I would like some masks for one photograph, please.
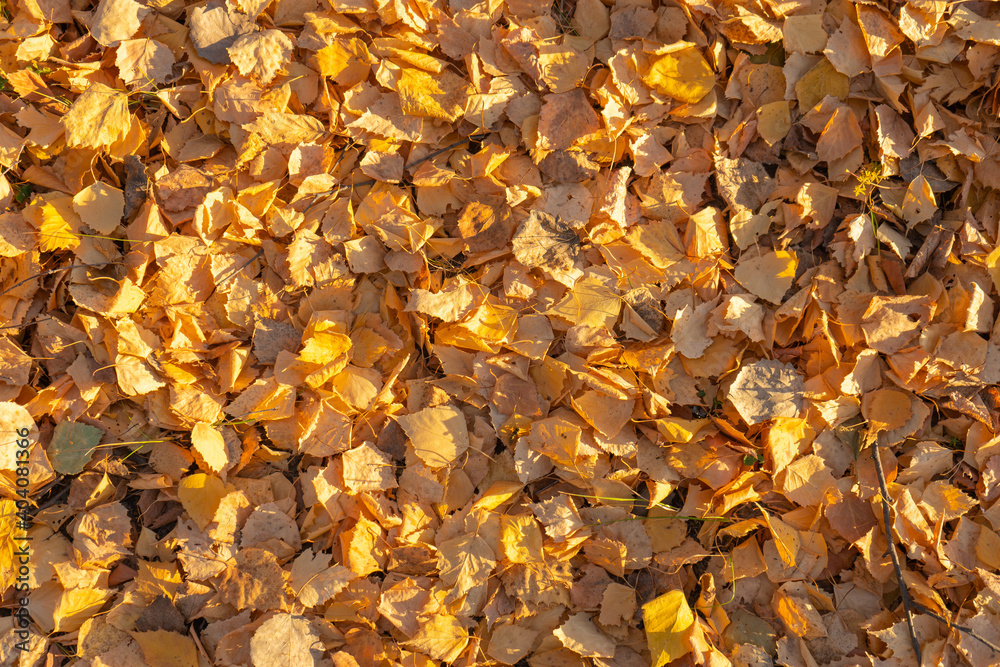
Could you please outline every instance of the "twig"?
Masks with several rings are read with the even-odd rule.
[[[473,134],[464,139],[431,153],[424,157],[406,165],[405,165],[404,169],[409,169],[448,151],[473,141],[480,141],[486,137],[487,133]]]
[[[92,267],[105,266],[109,264],[119,264],[122,262],[113,262],[109,261],[96,263],[62,266],[47,270],[31,275],[1,292],[0,296],[4,295],[25,283],[36,278],[44,277],[63,270],[70,270],[80,268],[88,268]]]
[[[345,157],[347,153],[351,148],[355,146],[354,139],[350,139],[347,144],[341,150],[336,160],[330,169],[331,172],[335,171],[339,165]]]
[[[916,657],[917,666],[922,665],[922,655],[914,627],[912,607],[915,603],[910,597],[903,575],[902,570],[895,548],[895,542],[889,506],[890,498],[880,457],[878,438],[884,434],[878,434],[872,441],[872,458],[874,462],[882,499],[883,517],[888,544],[888,548],[899,586],[912,647]]]
[[[426,156],[404,166],[404,170],[409,169],[448,151],[459,147],[467,143],[474,141],[480,141],[486,137],[488,133],[481,133],[472,135],[459,141],[431,153]],[[376,184],[377,180],[373,178],[369,178],[358,182],[344,184],[332,189],[315,193],[311,196],[317,197],[330,194],[338,194],[344,190]],[[317,203],[315,202],[305,209],[305,213]]]
[[[911,601],[915,608],[924,613],[947,625],[949,628],[953,628],[966,633],[972,638],[978,641],[986,646],[996,653],[1000,654],[1000,646],[996,645],[975,633],[975,631],[970,628],[953,623],[947,619],[921,604],[915,601]]]
[[[221,279],[215,285],[207,298],[209,298],[214,294],[218,287],[239,273],[264,253],[264,251],[262,247],[255,254],[236,269],[227,274]]]
[[[51,317],[44,317],[46,318],[38,319],[36,318],[28,322],[23,324],[13,325],[9,325],[1,327],[0,326],[0,330],[13,329],[18,329],[42,322],[53,319],[55,319]]]
[[[68,485],[52,496],[36,506],[36,512],[47,508],[60,502],[63,496],[69,493],[71,487]]]

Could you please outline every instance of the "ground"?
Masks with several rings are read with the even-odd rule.
[[[797,0],[556,0],[209,0],[0,0],[0,661],[5,665],[202,667],[499,665],[889,667],[1000,664],[1000,406],[998,81],[1000,5],[989,2]]]

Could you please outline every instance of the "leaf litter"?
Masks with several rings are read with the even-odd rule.
[[[3,664],[296,665],[838,665],[992,664],[1000,660],[1000,451],[999,184],[996,148],[1000,19],[995,3],[793,1],[501,2],[218,0],[202,3],[18,1],[0,5],[0,499],[0,588],[14,585],[19,474],[33,512],[29,640],[19,648],[12,620],[0,620]],[[28,459],[17,458],[17,429],[27,429]]]

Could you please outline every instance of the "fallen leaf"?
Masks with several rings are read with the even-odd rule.
[[[600,278],[583,278],[575,284],[573,289],[558,303],[545,313],[554,315],[573,324],[594,328],[604,327],[609,329],[613,327],[618,318],[621,308],[621,297]]]
[[[456,408],[449,406],[428,407],[416,413],[401,416],[396,419],[411,442],[415,454],[428,466],[434,468],[446,467],[456,463],[469,446],[469,435],[463,413]]]
[[[757,111],[757,130],[761,137],[770,145],[774,145],[783,139],[791,128],[791,116],[788,101],[778,101],[762,105]]]
[[[400,77],[397,88],[403,112],[410,115],[454,121],[464,113],[468,91],[468,84],[464,79],[447,70],[432,76],[430,73],[412,68],[405,68]]]
[[[277,73],[287,62],[293,49],[293,44],[290,38],[280,31],[272,29],[237,36],[227,50],[232,62],[243,76],[251,77],[263,84],[269,84]]]
[[[165,630],[152,630],[144,632],[133,632],[129,633],[140,647],[147,665],[151,667],[197,667],[199,663],[197,649],[192,638],[178,633]]]
[[[682,591],[676,590],[667,593],[643,605],[642,612],[645,630],[653,667],[660,667],[685,655],[691,651],[688,639],[691,635],[695,619]]]
[[[493,551],[482,537],[470,534],[454,538],[438,546],[438,567],[442,581],[449,586],[451,598],[458,598],[480,584],[497,564]]]
[[[84,423],[63,421],[58,424],[53,432],[52,439],[47,449],[48,457],[56,471],[63,474],[77,474],[83,471],[86,464],[90,462],[94,452],[104,435],[104,431]]]
[[[255,26],[253,19],[218,0],[212,0],[205,5],[193,8],[190,17],[191,38],[199,56],[217,64],[227,64],[231,61],[228,50],[240,36],[251,33]]]
[[[196,473],[186,476],[180,483],[178,490],[178,498],[189,516],[195,521],[202,530],[211,522],[221,501],[229,492],[225,484],[217,477],[201,473]]]
[[[68,112],[62,118],[66,133],[66,144],[71,147],[105,149],[125,136],[132,124],[132,119],[128,109],[128,99],[125,94],[100,83],[94,83],[76,99]]]
[[[580,241],[577,235],[554,216],[536,211],[532,211],[531,215],[519,228],[513,238],[512,243],[514,255],[521,264],[528,268],[543,268],[553,273],[573,270],[580,253]]]
[[[738,373],[730,389],[728,397],[742,418],[750,425],[781,417],[796,417],[802,408],[804,387],[801,376],[788,364],[771,360],[761,360],[745,366]]]
[[[439,613],[426,617],[417,634],[406,644],[417,650],[430,655],[434,659],[449,663],[455,661],[469,642],[469,636],[467,631],[461,624],[458,618],[449,614]]]
[[[191,432],[191,451],[201,469],[217,474],[226,469],[229,463],[226,447],[222,433],[211,425],[203,423],[199,423],[194,426]]]
[[[649,71],[643,75],[643,80],[659,92],[686,104],[694,104],[699,102],[711,91],[715,84],[715,73],[698,50],[692,47],[673,45],[666,52],[651,58]]]
[[[106,235],[111,234],[119,225],[123,217],[125,201],[122,191],[103,183],[97,182],[82,190],[73,197],[73,209],[79,215],[82,222],[98,233]]]
[[[141,91],[152,91],[156,85],[165,83],[170,78],[175,61],[174,55],[167,46],[153,39],[125,39],[118,44],[115,63],[125,84]]]
[[[797,272],[798,260],[794,253],[786,251],[772,251],[762,254],[748,253],[741,257],[734,273],[736,280],[753,294],[772,303],[781,304],[785,294],[791,286]]]
[[[569,619],[553,632],[566,648],[584,657],[614,657],[616,644],[610,637],[600,631],[587,614],[581,613],[570,615]]]
[[[143,19],[152,12],[149,8],[132,0],[101,0],[98,4],[90,23],[90,33],[98,43],[108,47],[118,46],[124,40],[128,40],[134,36],[139,29]]]
[[[279,613],[267,620],[256,629],[250,641],[250,654],[255,665],[266,667],[277,667],[281,665],[315,665],[321,659],[325,651],[317,633],[306,618],[297,614]]]

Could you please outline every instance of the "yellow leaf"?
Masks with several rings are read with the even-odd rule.
[[[535,518],[527,514],[521,515],[501,515],[502,542],[507,559],[514,563],[523,563],[540,562],[543,558],[542,546],[543,540],[542,533]]]
[[[985,261],[986,266],[993,281],[995,287],[1000,291],[1000,246],[999,246],[990,252]]]
[[[348,40],[340,39],[316,52],[315,56],[317,67],[321,75],[333,78],[336,83],[347,86],[354,86],[368,76],[371,66],[371,57],[366,45],[359,39],[353,38]]]
[[[571,614],[567,621],[553,632],[566,648],[582,656],[594,658],[601,657],[609,658],[615,656],[616,642],[603,633],[593,622],[587,613]]]
[[[489,486],[480,499],[475,502],[473,508],[482,511],[495,509],[512,498],[523,488],[523,484],[518,482],[504,481],[496,481]]]
[[[562,318],[575,325],[581,325],[593,328],[605,327],[609,329],[613,327],[621,309],[621,298],[599,278],[586,278],[579,281],[575,285],[558,304],[548,310],[545,314],[552,314]]]
[[[350,350],[352,343],[349,336],[329,329],[333,328],[321,325],[316,327],[312,335],[308,338],[299,355],[301,361],[314,364],[326,364],[338,359],[343,358],[346,364],[347,359],[343,356]]]
[[[461,348],[496,353],[502,343],[509,341],[518,324],[517,311],[505,306],[495,304],[487,301],[473,311],[462,322],[438,328],[435,337],[435,343],[441,345],[453,345]]]
[[[487,542],[479,535],[465,534],[438,545],[438,566],[441,580],[450,590],[449,596],[453,599],[460,597],[478,585],[485,583],[497,563],[494,553]]]
[[[225,444],[222,434],[210,425],[205,423],[198,423],[193,428],[191,434],[192,452],[201,468],[216,473],[221,472],[229,462]]]
[[[656,427],[660,434],[663,435],[667,442],[674,443],[682,443],[691,442],[699,431],[711,422],[707,419],[690,420],[679,418],[671,417],[656,421]]]
[[[846,101],[849,89],[849,78],[834,69],[830,61],[824,58],[807,72],[795,85],[795,90],[801,109],[810,110],[828,95],[832,96],[842,101]]]
[[[488,655],[504,665],[514,665],[531,651],[532,644],[538,635],[537,631],[515,624],[498,624],[492,628],[492,634],[487,651]]]
[[[470,441],[464,414],[454,406],[438,406],[424,409],[412,414],[400,416],[396,419],[410,440],[418,457],[430,468],[441,468],[452,464],[467,450]]]
[[[921,175],[909,183],[902,205],[902,211],[904,219],[911,227],[917,223],[926,221],[932,218],[937,209],[936,197],[930,185],[924,176]]]
[[[228,49],[228,53],[242,75],[252,77],[264,84],[270,83],[279,70],[285,66],[294,48],[291,39],[279,30],[271,29],[239,36]]]
[[[790,595],[784,590],[778,590],[775,594],[773,603],[778,615],[792,634],[809,639],[813,639],[827,635],[821,617],[813,605],[806,599]]]
[[[173,53],[167,45],[153,39],[141,38],[124,40],[119,43],[116,53],[116,64],[124,84],[149,92],[158,84],[165,83],[171,74],[175,59]]]
[[[588,391],[575,398],[571,398],[571,403],[578,414],[599,432],[607,438],[614,438],[631,419],[635,403],[634,399],[623,399],[597,391]]]
[[[396,487],[397,483],[391,462],[387,455],[370,443],[365,443],[360,446],[345,452],[342,457],[343,467],[343,475],[346,488],[353,494],[383,490]]]
[[[139,644],[148,667],[196,667],[199,663],[197,650],[193,641],[188,637],[175,632],[164,630],[155,630],[146,632],[131,632],[132,637]]]
[[[474,295],[469,284],[463,283],[454,283],[436,293],[427,290],[416,288],[411,290],[409,302],[406,308],[406,312],[417,312],[441,319],[446,322],[456,322],[469,312],[474,300]]]
[[[540,43],[537,48],[539,52],[538,61],[542,74],[542,79],[554,93],[568,92],[573,90],[581,84],[588,71],[593,59],[593,52],[582,52],[576,49],[568,35],[563,43],[551,42]]]
[[[442,119],[451,122],[457,120],[464,112],[469,87],[465,79],[447,70],[435,75],[411,67],[402,70],[397,89],[403,112],[409,115]]]
[[[694,621],[694,616],[687,602],[683,591],[671,591],[643,605],[643,619],[648,645],[652,660],[652,667],[660,667],[687,654],[690,650],[688,640]]]
[[[128,97],[122,92],[100,83],[94,83],[77,98],[68,112],[62,117],[66,132],[66,146],[73,148],[89,148],[98,149],[105,148],[126,136],[132,125],[131,118],[128,108]]]
[[[994,570],[1000,568],[1000,535],[985,526],[981,528],[980,536],[976,544],[976,551],[978,558],[982,561],[990,568]]]
[[[839,500],[841,494],[830,470],[820,457],[811,454],[800,458],[790,465],[777,472],[775,476],[776,484],[783,494],[790,500],[803,507],[820,505],[829,502]]]
[[[903,426],[910,418],[912,414],[912,407],[909,395],[899,390],[886,388],[878,390],[866,396],[862,406],[863,415],[868,420],[870,429],[874,432],[895,430]]]
[[[72,199],[67,196],[60,196],[47,200],[39,201],[40,206],[27,208],[24,215],[30,218],[38,229],[39,243],[39,250],[44,252],[62,249],[72,250],[78,248],[82,239],[79,235],[82,222],[72,207]]]
[[[346,326],[335,318],[334,314],[327,311],[318,311],[313,314],[303,336],[304,345],[298,356],[298,360],[307,366],[309,372],[305,382],[312,387],[319,387],[344,369],[348,363],[352,342],[346,331]]]
[[[386,560],[385,538],[383,530],[379,524],[360,516],[356,524],[350,529],[344,532],[340,540],[344,563],[358,576],[364,577],[374,572],[384,569]]]
[[[778,101],[761,106],[757,111],[757,132],[770,147],[783,139],[791,128],[791,116],[788,101]]]
[[[779,556],[790,567],[795,566],[798,553],[801,547],[801,537],[798,531],[780,519],[765,512],[763,516],[772,534]]]
[[[75,195],[72,200],[72,207],[79,216],[82,222],[100,234],[107,235],[114,231],[121,221],[124,211],[124,196],[121,190],[101,182],[97,182],[85,188]]]
[[[773,472],[777,472],[784,468],[803,452],[803,447],[811,445],[816,434],[805,419],[777,417],[765,437],[764,445],[770,468]],[[769,393],[773,393],[775,388],[764,385],[763,390]]]
[[[397,48],[388,45],[380,44],[379,47],[380,54],[384,57],[392,57],[393,63],[404,69],[411,67],[411,66],[434,74],[439,74],[446,69],[447,63],[439,59],[422,52],[407,49]]]
[[[436,660],[449,664],[458,659],[462,651],[469,642],[469,635],[467,631],[456,617],[445,613],[437,613],[428,617],[421,622],[419,632],[410,640],[406,644],[414,649],[426,653]]]
[[[781,304],[785,293],[792,285],[796,272],[798,262],[794,253],[780,250],[759,255],[750,252],[740,259],[734,274],[737,281],[753,294],[775,304]]]
[[[88,618],[92,618],[112,594],[112,591],[106,588],[90,587],[80,587],[63,591],[57,602],[53,611],[54,631],[59,632],[71,632],[79,629]]]
[[[180,483],[178,489],[178,498],[184,508],[200,529],[204,530],[212,520],[222,499],[230,490],[220,478],[202,473],[195,473],[184,478]]]
[[[363,411],[369,409],[381,390],[382,386],[380,373],[376,370],[368,368],[362,368],[349,364],[331,379],[330,388],[351,408],[358,411]]]
[[[659,92],[685,103],[694,104],[700,101],[711,91],[715,84],[715,74],[709,64],[695,47],[687,47],[673,52],[664,54],[652,61],[649,71],[643,76],[643,80]]]

